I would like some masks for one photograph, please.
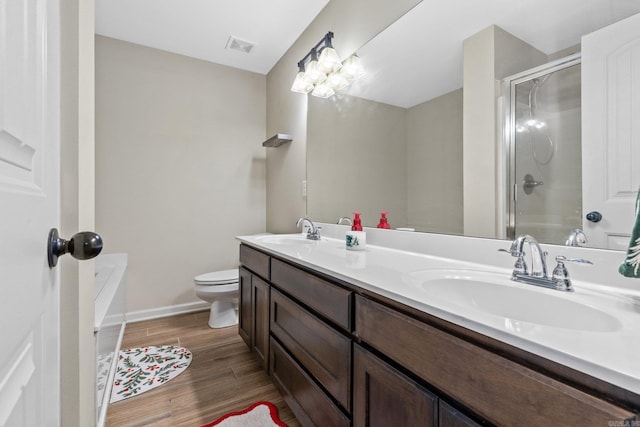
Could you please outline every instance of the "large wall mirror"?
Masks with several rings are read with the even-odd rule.
[[[423,1],[357,51],[368,74],[344,91],[324,100],[309,95],[307,137],[307,214],[315,220],[333,223],[355,211],[362,212],[364,225],[375,227],[381,211],[387,211],[392,228],[409,228],[415,231],[506,238],[510,226],[538,237],[542,242],[563,244],[573,229],[581,229],[586,212],[582,205],[584,186],[581,160],[583,150],[581,129],[581,37],[640,13],[640,0],[538,0],[512,1],[438,0]],[[492,139],[492,148],[473,151],[476,139]],[[477,103],[477,94],[483,90],[491,92],[493,104]],[[517,161],[522,170],[515,176],[514,155],[526,156]],[[487,231],[478,232],[474,224],[491,223]],[[490,211],[489,219],[481,216],[485,207]],[[524,202],[510,207],[511,199]],[[559,210],[546,213],[547,205]]]

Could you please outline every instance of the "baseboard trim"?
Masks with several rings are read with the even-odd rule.
[[[210,304],[203,301],[199,302],[196,302],[156,308],[144,310],[129,312],[126,315],[126,319],[127,323],[134,323],[154,319],[166,317],[193,312],[210,309]]]

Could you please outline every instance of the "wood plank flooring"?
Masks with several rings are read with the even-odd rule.
[[[127,324],[122,349],[153,345],[180,345],[190,350],[193,355],[191,365],[181,374],[167,383],[145,393],[111,404],[108,409],[106,427],[126,427],[149,426],[155,427],[198,426],[211,422],[228,412],[242,410],[259,400],[267,400],[277,406],[280,418],[291,427],[299,427],[300,425],[265,372],[258,365],[257,360],[239,336],[237,326],[220,329],[210,329],[207,324],[208,311]]]

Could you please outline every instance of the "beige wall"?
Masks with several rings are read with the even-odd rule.
[[[503,156],[498,145],[499,138],[498,109],[498,96],[501,79],[515,73],[546,62],[546,55],[496,26],[491,26],[465,40],[463,44],[464,63],[463,68],[464,91],[463,100],[463,154],[464,210],[464,234],[469,236],[490,237],[502,237],[500,197],[504,180],[498,178],[499,168],[503,167]]]
[[[326,99],[308,97],[308,138],[307,142],[308,214],[312,220],[333,223],[343,216],[353,217],[352,212],[361,211],[363,225],[374,227],[378,224],[381,211],[387,211],[390,224],[394,227],[405,227],[407,218],[407,200],[406,177],[407,158],[406,149],[406,109],[346,95]]]
[[[308,128],[307,161],[308,193],[307,207],[309,217],[322,222],[335,222],[340,216],[350,216],[354,210],[363,213],[363,225],[376,227],[381,212],[386,209],[391,227],[412,227],[419,231],[461,234],[462,227],[462,88],[408,109],[350,96],[341,96],[324,99],[309,97],[308,102]]]
[[[274,149],[269,149],[267,153],[267,230],[271,232],[295,232],[295,222],[297,218],[306,214],[306,201],[301,192],[302,181],[306,180],[307,96],[291,92],[290,88],[297,71],[296,63],[329,31],[333,31],[335,35],[333,42],[335,48],[343,58],[349,55],[417,3],[416,0],[397,0],[392,2],[381,0],[332,0],[327,5],[287,52],[272,69],[267,76],[267,134],[288,133],[293,136],[293,142]]]
[[[75,232],[95,229],[94,169],[94,0],[74,0],[61,2],[61,151],[60,155],[61,183],[61,237],[69,239]],[[93,260],[79,262],[69,256],[60,258],[61,279],[60,288],[60,328],[61,426],[89,426],[95,424],[95,406],[94,303],[95,280]]]
[[[460,89],[407,109],[407,202],[408,226],[420,231],[461,234],[463,230],[462,153],[462,110],[463,90]]]
[[[234,236],[265,231],[265,150],[260,144],[265,138],[266,96],[265,76],[103,37],[96,37],[96,219],[98,231],[103,235],[106,253],[125,252],[129,253],[127,310],[131,312],[194,302],[193,279],[197,274],[236,267],[238,263],[238,243]]]

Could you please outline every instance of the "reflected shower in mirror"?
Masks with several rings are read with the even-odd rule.
[[[513,193],[509,199],[509,216],[508,239],[521,234],[529,234],[546,243],[564,244],[573,230],[582,228],[581,100],[580,57],[575,55],[506,79],[511,96],[509,98],[509,117],[513,118],[508,127],[507,142],[510,160],[509,188]]]

